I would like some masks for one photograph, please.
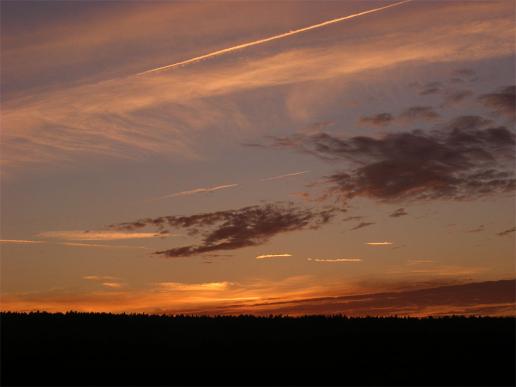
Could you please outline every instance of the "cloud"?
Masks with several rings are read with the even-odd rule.
[[[473,229],[468,230],[467,232],[469,233],[473,233],[480,232],[484,231],[484,225],[481,225]]]
[[[476,75],[475,71],[469,68],[462,68],[454,70],[453,74],[460,77],[471,78],[475,77]]]
[[[351,229],[351,230],[355,230],[370,226],[370,225],[374,225],[376,223],[372,222],[362,222],[360,223],[356,226],[352,228]]]
[[[93,275],[86,275],[88,276],[83,276],[82,278],[89,281],[94,281],[107,288],[114,289],[118,289],[124,287],[125,285],[124,283],[120,282],[118,277],[111,276]]]
[[[347,221],[358,220],[363,219],[363,216],[349,216],[351,217],[347,217],[343,219],[341,220],[343,221]]]
[[[196,194],[201,193],[207,193],[214,192],[220,190],[237,187],[240,184],[229,184],[225,185],[222,185],[210,187],[202,188],[198,188],[190,190],[184,191],[179,192],[163,196],[156,199],[154,200],[160,200],[168,198],[183,196],[187,196]]]
[[[420,91],[419,94],[422,95],[427,95],[436,94],[442,91],[442,86],[441,82],[437,81],[432,81],[434,82],[429,82],[422,86]]]
[[[353,262],[360,262],[363,260],[359,258],[345,258],[329,259],[309,258],[306,260],[310,261],[322,263],[334,263]]]
[[[128,231],[148,227],[153,227],[162,231],[168,228],[176,228],[185,229],[189,235],[196,236],[201,235],[203,241],[199,244],[173,248],[155,253],[169,257],[185,257],[223,250],[231,250],[263,244],[276,235],[287,232],[308,229],[317,229],[326,224],[338,213],[343,211],[331,206],[320,209],[310,209],[297,207],[292,203],[273,203],[246,207],[235,210],[229,210],[185,216],[171,216],[143,219],[132,222],[111,225],[111,229]]]
[[[341,313],[351,316],[394,315],[420,316],[452,313],[461,314],[514,315],[516,280],[509,280],[469,283],[454,277],[439,278],[431,277],[427,280],[395,281],[391,283],[349,284],[326,282],[323,286],[318,278],[307,276],[296,276],[275,280],[254,280],[243,283],[224,281],[197,283],[163,282],[154,283],[142,289],[114,288],[84,293],[62,289],[40,292],[7,293],[2,296],[2,310],[21,311],[45,310],[51,312],[64,312],[69,310],[106,312],[192,314],[224,315],[247,313],[258,315],[279,314],[297,315],[310,314],[330,314]],[[106,280],[102,282],[118,282]]]
[[[319,23],[272,36],[265,38],[218,50],[189,59],[145,71],[136,75],[142,75],[170,69],[201,61],[213,57],[250,47],[267,43],[276,40],[285,38],[293,35],[302,33],[327,26],[332,24],[337,23],[357,17],[363,16],[372,13],[382,11],[389,8],[398,6],[413,0],[403,0],[401,1],[384,6],[368,10],[342,17],[332,19]]]
[[[300,171],[302,172],[297,172],[280,175],[266,178],[259,180],[262,181],[268,181],[281,179],[285,178],[290,177],[301,175],[308,173],[310,171]]]
[[[408,215],[404,208],[399,208],[389,215],[391,217],[399,217]]]
[[[427,121],[433,121],[440,117],[438,113],[430,106],[414,106],[405,110],[397,116],[395,116],[390,113],[381,113],[371,116],[362,116],[360,119],[360,123],[378,127],[382,127],[387,126],[396,122],[404,122]]]
[[[434,111],[432,107],[428,106],[414,106],[409,108],[404,111],[399,115],[399,119],[404,120],[411,122],[418,121],[432,121],[440,117],[438,113]]]
[[[229,289],[232,284],[231,282],[223,281],[221,282],[217,282],[197,283],[189,284],[174,282],[163,282],[157,283],[159,289],[169,291],[193,292],[200,291],[223,291]]]
[[[256,304],[240,310],[254,311],[253,313],[298,315],[311,314],[344,314],[350,316],[385,316],[396,315],[417,317],[421,316],[458,314],[471,315],[514,315],[516,287],[516,280],[506,280],[492,281],[433,287],[413,290],[405,289],[394,292],[369,293],[356,295],[298,300],[284,302]]]
[[[487,107],[493,109],[495,112],[506,115],[512,118],[516,117],[516,85],[512,85],[504,88],[496,92],[491,93],[482,95],[477,99]]]
[[[388,125],[394,121],[394,118],[392,114],[388,113],[380,113],[373,116],[363,116],[360,118],[360,122],[364,124],[371,124],[371,125],[380,127]]]
[[[445,102],[440,106],[442,107],[446,107],[461,102],[467,98],[473,95],[473,92],[470,90],[457,90],[455,91],[451,91],[446,93],[445,98]]]
[[[67,246],[75,247],[104,248],[120,248],[139,249],[149,249],[146,247],[140,246],[120,245],[116,245],[96,244],[78,243],[74,242],[62,242],[56,244]]]
[[[467,5],[451,2],[434,7],[401,7],[384,14],[385,18],[364,18],[360,21],[368,32],[366,39],[352,39],[361,29],[353,30],[353,22],[345,27],[351,34],[331,34],[332,40],[317,39],[309,44],[290,42],[288,47],[276,47],[270,51],[250,50],[244,62],[230,56],[177,71],[156,73],[148,77],[125,77],[136,68],[163,62],[170,44],[168,37],[171,28],[181,37],[177,53],[187,48],[188,43],[199,30],[193,31],[180,13],[170,11],[168,7],[189,7],[203,11],[196,16],[202,18],[207,14],[227,14],[224,8],[208,5],[163,5],[165,12],[153,7],[152,16],[141,10],[130,17],[107,15],[94,23],[83,21],[70,26],[72,33],[64,41],[62,31],[39,35],[38,44],[33,44],[34,36],[24,38],[23,47],[12,50],[26,53],[9,55],[9,64],[2,69],[21,80],[29,71],[34,79],[53,79],[62,79],[54,75],[70,69],[71,51],[81,54],[90,65],[70,73],[72,81],[40,89],[32,94],[23,89],[19,96],[3,101],[2,112],[2,141],[2,164],[10,171],[37,163],[50,163],[54,166],[77,165],[69,161],[90,162],[93,158],[85,160],[86,156],[113,157],[125,159],[140,159],[155,154],[192,159],[204,158],[202,139],[210,142],[225,138],[228,133],[242,133],[250,128],[256,117],[243,111],[235,99],[244,92],[278,87],[287,92],[294,86],[314,82],[353,79],[370,71],[382,72],[407,63],[447,63],[466,60],[471,61],[507,56],[513,53],[511,8],[508,3],[484,4],[474,1]],[[249,25],[239,21],[221,25],[217,16],[200,31],[213,39],[201,49],[208,51],[237,43],[235,37],[255,34],[271,24],[271,15],[262,15],[254,21],[261,26],[251,33]],[[140,25],[142,17],[147,27],[145,35],[137,34],[141,56],[128,49],[123,56],[111,48],[120,47],[120,40],[135,43],[134,20]],[[67,58],[57,66],[52,59],[36,68],[28,65],[51,52],[51,58]],[[118,77],[108,80],[91,79],[87,74],[105,67],[103,74]],[[414,20],[420,20],[421,11],[427,20],[424,28],[414,26]],[[109,52],[112,63],[106,64],[98,52]],[[276,14],[273,18],[278,29],[285,19]],[[148,46],[147,38],[159,43],[157,51]],[[388,27],[394,23],[405,27],[397,30]],[[42,65],[46,68],[45,76],[41,76]],[[14,33],[8,40],[18,41]],[[88,42],[94,35],[96,43]],[[134,57],[141,61],[135,65]]]
[[[1,239],[0,242],[0,244],[35,244],[46,243],[45,241],[29,240],[21,240],[5,239]]]
[[[341,137],[326,133],[321,133],[309,136],[299,135],[273,138],[273,147],[292,149],[303,152],[333,163],[349,164],[349,168],[328,176],[322,185],[330,185],[325,197],[335,196],[344,201],[357,197],[365,197],[382,201],[423,200],[445,199],[450,200],[466,200],[501,193],[512,192],[516,186],[512,164],[514,160],[515,134],[504,126],[494,126],[491,121],[478,116],[460,116],[432,130],[416,130],[392,133],[376,137],[369,136]]]
[[[496,234],[499,236],[505,236],[510,234],[516,231],[516,227],[512,227],[512,228],[502,231]]]
[[[256,259],[266,259],[275,258],[288,257],[292,257],[292,255],[287,253],[284,253],[280,254],[268,254],[256,256]]]
[[[48,238],[66,240],[88,241],[105,240],[114,240],[137,239],[143,239],[169,236],[173,236],[169,234],[161,234],[145,232],[138,233],[113,231],[89,231],[87,230],[83,231],[80,230],[76,231],[48,231],[39,233],[38,236]],[[79,244],[73,244],[77,246]]]
[[[367,242],[366,244],[370,246],[382,246],[391,245],[394,243],[392,242],[385,241],[383,242]]]
[[[82,277],[83,279],[91,281],[109,281],[116,280],[120,279],[118,277],[101,275],[87,275]]]
[[[117,289],[122,287],[125,286],[121,283],[117,282],[103,282],[102,285],[106,287],[111,288]]]

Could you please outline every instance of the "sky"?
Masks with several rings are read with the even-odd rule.
[[[1,1],[1,129],[0,146],[1,240],[0,309],[5,310],[86,311],[207,314],[332,313],[367,315],[515,314],[515,242],[515,8],[512,1],[319,1],[167,1],[125,2]]]

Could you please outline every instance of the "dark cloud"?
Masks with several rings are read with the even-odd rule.
[[[391,214],[388,216],[392,217],[399,217],[403,216],[408,215],[404,208],[400,208],[396,210]]]
[[[447,93],[443,106],[445,106],[458,103],[473,95],[473,92],[470,90],[455,90],[457,91],[452,91]]]
[[[350,229],[351,231],[359,229],[370,226],[376,224],[373,222],[361,222],[356,226]]]
[[[496,234],[499,236],[505,236],[510,234],[516,231],[516,227],[512,227],[512,228],[502,231]]]
[[[185,257],[209,253],[222,250],[231,250],[263,244],[275,235],[291,231],[307,229],[316,229],[326,224],[338,213],[344,211],[333,207],[318,209],[300,208],[291,203],[273,203],[246,207],[235,210],[229,210],[186,216],[168,216],[156,218],[150,218],[109,226],[113,229],[120,230],[133,230],[145,227],[151,227],[159,230],[170,229],[184,229],[190,236],[201,236],[201,244],[184,246],[156,252],[167,257]]]
[[[351,217],[347,217],[343,219],[342,220],[342,221],[346,221],[359,220],[363,218],[363,216],[349,216]]]
[[[473,229],[468,230],[467,232],[472,233],[481,232],[485,230],[484,225],[481,225]]]
[[[421,87],[421,91],[418,93],[421,95],[427,95],[436,94],[440,92],[442,88],[442,83],[438,81],[435,81],[427,83]]]
[[[464,77],[471,78],[476,76],[476,74],[474,70],[467,68],[462,68],[454,70],[453,74],[459,77]]]
[[[433,108],[429,106],[413,106],[402,112],[399,117],[401,119],[411,121],[411,122],[416,121],[431,121],[439,118],[439,114],[433,110]]]
[[[478,97],[479,101],[489,108],[500,114],[506,115],[512,118],[516,118],[516,86],[512,85],[504,88],[496,92],[482,95],[483,96]]]
[[[471,69],[467,68],[462,68],[454,71],[452,74],[453,77],[449,81],[453,83],[464,82],[473,82],[478,80],[479,79],[475,71]]]
[[[435,315],[451,314],[470,315],[514,315],[514,309],[516,301],[516,280],[504,280],[442,286],[422,289],[404,289],[399,291],[332,297],[317,298],[254,304],[250,304],[246,307],[255,314],[288,314],[293,315],[316,314],[342,314],[350,316],[372,316],[411,315],[418,316],[422,314]],[[223,312],[223,308],[212,311],[216,313],[232,313],[230,305],[227,311]],[[238,312],[243,312],[243,307],[240,305],[236,307]]]
[[[375,126],[384,126],[388,125],[393,122],[394,118],[392,114],[388,113],[381,113],[373,116],[364,116],[360,118],[360,122],[364,124],[369,124]]]
[[[387,134],[380,137],[359,136],[346,138],[324,133],[308,136],[299,135],[274,139],[273,146],[298,150],[332,162],[342,162],[348,165],[348,169],[340,171],[326,178],[326,184],[330,185],[328,195],[336,196],[345,201],[357,197],[367,197],[387,201],[444,199],[465,200],[497,193],[509,192],[515,189],[516,183],[513,172],[515,137],[514,133],[503,126],[493,126],[491,121],[477,116],[461,116],[441,126],[441,128],[427,131],[417,130]]]

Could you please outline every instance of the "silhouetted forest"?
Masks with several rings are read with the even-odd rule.
[[[40,313],[1,313],[1,385],[515,385],[515,318],[450,317],[417,319],[409,318],[347,318],[342,316],[272,317],[203,317],[75,313],[58,314]]]

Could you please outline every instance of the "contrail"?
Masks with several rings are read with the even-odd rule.
[[[398,6],[413,0],[404,0],[389,5],[373,9],[342,17],[329,20],[313,25],[294,30],[262,39],[246,43],[223,49],[199,56],[172,64],[156,68],[139,73],[136,75],[142,75],[165,70],[180,66],[200,61],[212,57],[218,56],[227,53],[262,44],[294,35],[316,29],[357,17],[372,13],[381,11],[389,8]]]
[[[393,243],[394,242],[390,242],[384,241],[386,242],[367,242],[366,244],[370,246],[377,246],[392,245]]]
[[[309,258],[306,260],[311,261],[325,263],[329,263],[348,262],[360,262],[363,260],[359,258],[347,258],[327,259],[322,259],[314,258],[316,259]]]
[[[240,184],[229,184],[227,185],[223,185],[211,187],[203,188],[197,188],[192,190],[179,192],[168,195],[163,196],[155,199],[153,200],[160,200],[168,198],[183,196],[187,196],[199,193],[207,193],[214,192],[220,190],[236,187]]]
[[[300,172],[290,173],[282,175],[275,176],[266,178],[260,179],[260,181],[268,181],[282,179],[284,178],[296,176],[308,173],[310,171],[302,171]]]
[[[281,254],[268,254],[256,256],[256,259],[267,259],[281,257],[292,257],[292,255],[287,253],[283,253]]]

